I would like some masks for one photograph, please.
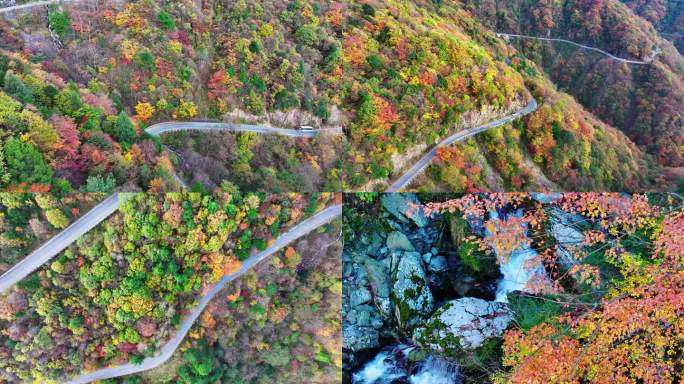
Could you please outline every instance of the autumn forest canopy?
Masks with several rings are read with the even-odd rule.
[[[199,299],[221,279],[236,272],[254,252],[263,251],[288,229],[337,201],[338,194],[289,195],[242,194],[234,192],[213,194],[187,193],[151,194],[122,194],[117,212],[2,295],[0,299],[2,330],[0,375],[5,382],[51,382],[75,376],[80,373],[129,361],[138,365],[169,341]],[[277,368],[290,363],[289,348],[297,351],[303,375],[332,375],[339,359],[336,337],[340,327],[334,316],[340,284],[335,268],[335,226],[331,223],[312,238],[299,243],[299,251],[291,246],[265,265],[262,272],[253,272],[221,296],[230,300],[217,300],[203,313],[192,340],[207,336],[196,347],[215,349],[216,359],[221,359],[220,350],[231,350],[226,338],[217,342],[217,333],[228,334],[236,322],[265,333],[259,339],[285,340],[271,351],[255,345],[254,355],[274,356],[272,366]],[[3,217],[3,263],[8,263],[19,245],[27,245],[53,227],[64,228],[70,219],[62,212],[71,205],[73,214],[95,196],[89,193],[60,203],[53,195],[6,193],[1,196]],[[220,372],[228,378],[238,376],[251,359],[230,360],[220,365]],[[317,320],[300,331],[294,325],[312,318]],[[290,314],[291,305],[307,307]],[[324,253],[317,256],[311,253],[314,246]],[[213,364],[212,355],[201,357]],[[315,355],[316,363],[307,361]]]
[[[505,384],[675,384],[684,378],[684,0],[79,0],[0,0],[0,383],[207,384]]]
[[[380,190],[407,171],[428,149],[450,135],[521,110],[532,97],[540,106],[528,115],[441,149],[429,168],[410,187],[427,190],[635,190],[676,187],[682,163],[683,58],[666,34],[676,31],[681,7],[670,1],[664,6],[613,0],[563,2],[474,0],[459,2],[433,1],[322,2],[311,0],[256,2],[209,0],[196,7],[190,2],[67,3],[10,13],[0,18],[0,74],[3,139],[1,178],[4,188],[43,191],[111,191],[114,187],[155,191],[176,190],[182,186],[211,191],[226,182],[255,190]],[[309,139],[246,133],[175,132],[151,137],[144,129],[158,122],[208,120],[282,127],[343,128],[343,135],[321,134]],[[498,38],[497,32],[564,38],[632,60],[654,59],[649,65],[634,65],[567,44]]]

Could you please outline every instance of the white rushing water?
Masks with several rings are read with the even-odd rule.
[[[497,286],[496,297],[495,301],[500,302],[508,302],[507,294],[514,291],[525,291],[528,283],[534,274],[535,275],[546,277],[546,273],[540,260],[529,262],[537,257],[538,253],[525,242],[512,252],[505,263],[501,264],[499,268],[503,277],[499,282]],[[509,214],[509,217],[522,217],[523,213],[521,209]],[[497,212],[491,212],[490,217],[494,220],[501,220]],[[525,226],[524,237],[528,236],[527,224],[520,224]],[[485,230],[485,237],[491,237],[492,233],[488,230]]]
[[[391,384],[399,379],[401,383],[420,384],[461,384],[463,380],[460,371],[459,367],[456,363],[434,356],[428,356],[416,370],[412,369],[413,373],[407,371],[410,365],[407,361],[409,352],[415,348],[404,344],[398,344],[383,349],[361,369],[352,375],[352,384]],[[497,284],[495,302],[508,302],[507,294],[514,291],[530,291],[528,283],[535,275],[543,280],[549,280],[542,263],[538,258],[538,252],[523,241],[519,247],[511,252],[505,263],[501,263],[499,269],[503,277]],[[519,218],[523,216],[522,208],[508,214],[504,218],[500,218],[498,212],[490,212],[490,218],[496,223],[501,223],[507,218]],[[526,223],[521,223],[524,227],[523,236],[528,239],[528,227]],[[491,238],[492,234],[488,229],[484,229],[484,238]],[[482,220],[475,224],[471,222],[471,226],[482,228]]]
[[[379,352],[374,359],[370,361],[359,371],[353,374],[352,381],[355,384],[388,384],[395,380],[406,377],[407,373],[401,368],[397,358],[397,354],[404,359],[408,358],[408,353],[415,348],[402,344],[390,348],[386,348]]]
[[[410,377],[410,384],[454,384],[461,383],[461,377],[458,365],[452,362],[431,356],[429,356],[421,367],[418,373]]]
[[[457,384],[461,383],[461,378],[458,365],[443,359],[431,356],[427,357],[420,367],[417,373],[411,374],[407,370],[407,361],[409,352],[415,348],[403,344],[399,344],[394,346],[385,348],[380,352],[360,370],[352,375],[352,383],[357,384],[389,384],[397,380],[402,379],[407,381],[411,384]]]

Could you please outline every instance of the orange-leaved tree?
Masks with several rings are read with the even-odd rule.
[[[609,253],[622,258],[621,270],[629,284],[618,285],[602,300],[587,311],[575,312],[560,318],[557,325],[540,324],[526,332],[511,330],[506,333],[503,349],[505,354],[503,363],[511,370],[498,378],[511,383],[668,383],[682,382],[684,378],[684,254],[684,213],[668,215],[664,220],[658,237],[653,243],[652,262],[635,267],[635,258],[615,251]]]

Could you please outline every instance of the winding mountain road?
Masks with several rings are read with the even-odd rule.
[[[68,383],[84,383],[131,374],[154,368],[162,364],[171,357],[173,353],[180,344],[194,322],[215,295],[227,284],[245,274],[259,263],[292,242],[340,216],[342,212],[342,205],[337,204],[329,207],[296,225],[283,234],[271,245],[263,251],[255,253],[243,262],[239,270],[232,274],[224,277],[202,296],[199,302],[183,320],[179,329],[171,340],[161,348],[160,352],[157,356],[146,358],[139,366],[129,363],[118,366],[105,368],[77,376]],[[27,276],[61,252],[70,244],[103,221],[117,210],[119,206],[119,195],[115,193],[107,198],[60,233],[52,238],[0,277],[0,292],[4,291]]]
[[[166,133],[184,131],[194,131],[215,132],[219,131],[242,132],[252,132],[262,134],[273,134],[294,137],[313,138],[323,132],[339,135],[343,134],[342,128],[325,128],[313,130],[304,130],[279,128],[263,125],[233,124],[234,123],[206,122],[188,121],[190,122],[164,122],[153,125],[145,129],[146,133],[156,136]]]
[[[648,65],[652,63],[655,58],[660,52],[659,48],[654,51],[651,56],[644,61],[633,60],[621,58],[614,55],[601,49],[577,43],[569,40],[556,38],[546,38],[526,35],[503,33],[496,33],[498,37],[506,39],[515,38],[557,42],[567,43],[581,48],[598,52],[620,62],[629,64],[642,65]]]
[[[526,106],[519,111],[498,120],[476,127],[464,130],[453,135],[444,140],[434,147],[423,157],[393,183],[389,187],[385,192],[397,192],[408,187],[415,177],[424,171],[436,156],[439,148],[449,145],[453,143],[462,141],[486,130],[503,125],[528,114],[535,111],[538,107],[536,100],[533,97]],[[660,52],[659,47],[654,51],[651,56],[644,61],[631,60],[618,57],[603,50],[564,39],[538,37],[526,35],[502,33],[496,33],[498,37],[507,39],[514,38],[531,39],[536,40],[561,42],[569,44],[585,49],[601,53],[615,60],[623,63],[639,65],[648,65],[652,63],[655,58]]]
[[[119,195],[115,193],[104,200],[92,209],[30,254],[12,267],[0,277],[0,292],[3,292],[26,277],[61,252],[73,242],[96,226],[116,211],[119,206]]]
[[[164,122],[153,125],[145,129],[146,133],[154,136],[158,136],[167,133],[186,131],[219,132],[253,132],[259,134],[272,134],[298,138],[313,138],[322,133],[328,133],[334,135],[342,135],[343,131],[341,127],[314,129],[316,130],[304,130],[281,128],[263,125],[255,125],[212,122],[189,121],[187,122]],[[188,189],[187,185],[174,171],[172,176],[183,188]],[[177,155],[177,151],[172,151]],[[170,150],[169,146],[165,147]]]
[[[89,0],[43,0],[41,1],[35,1],[24,4],[15,5],[11,6],[4,7],[0,7],[0,14],[13,12],[40,6],[47,6],[51,4],[57,4],[62,3],[83,1],[84,2]]]
[[[39,1],[23,4],[6,7],[0,7],[0,13],[7,13],[21,10],[38,6],[44,6],[55,3],[59,2],[59,0],[48,0],[46,1]]]
[[[242,276],[259,263],[292,242],[342,215],[342,205],[335,205],[325,209],[313,216],[296,225],[278,238],[276,242],[263,251],[254,254],[244,261],[240,269],[232,274],[224,277],[207,292],[193,309],[183,320],[179,329],[171,340],[161,348],[160,352],[157,356],[146,358],[139,366],[129,363],[113,367],[108,367],[80,375],[67,382],[71,384],[83,384],[98,380],[102,380],[137,373],[158,367],[171,357],[197,318],[213,298],[225,285]]]
[[[539,107],[537,102],[533,97],[524,108],[514,113],[480,126],[467,129],[458,132],[448,137],[435,146],[428,152],[416,163],[393,183],[389,187],[385,192],[397,192],[405,188],[410,185],[414,178],[424,171],[437,155],[438,149],[469,138],[477,134],[490,129],[504,125],[535,111]]]

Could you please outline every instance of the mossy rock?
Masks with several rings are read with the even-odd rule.
[[[390,297],[395,309],[395,315],[400,329],[408,335],[412,334],[412,330],[417,326],[423,323],[425,319],[433,311],[434,305],[434,299],[430,290],[426,275],[422,263],[420,254],[416,252],[404,252],[396,255],[398,259],[396,263],[392,263],[396,266],[392,273],[392,290]]]
[[[398,231],[392,231],[388,236],[386,242],[387,247],[391,250],[415,251],[415,248],[411,242],[406,235]]]
[[[485,345],[489,339],[501,336],[512,320],[513,316],[506,303],[491,302],[470,297],[449,301],[433,314],[423,327],[416,329],[413,337],[415,342],[424,347],[432,349],[448,357],[463,357],[465,350],[473,351]]]

